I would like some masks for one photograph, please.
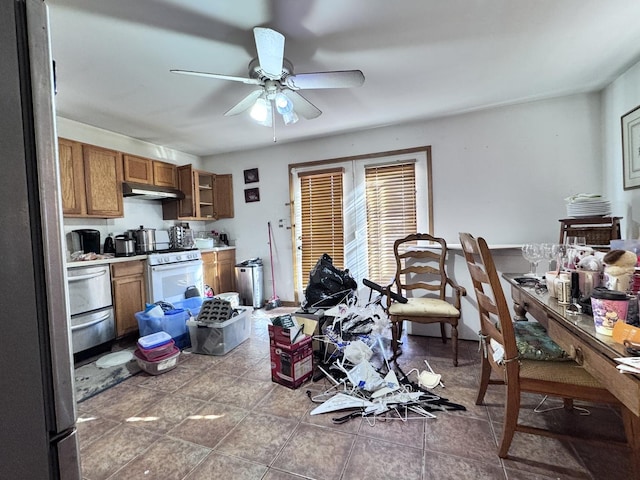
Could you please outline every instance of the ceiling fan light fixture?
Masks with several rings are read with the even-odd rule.
[[[253,120],[262,125],[267,126],[271,126],[272,108],[271,103],[264,98],[262,96],[256,100],[250,111],[250,115]]]
[[[298,115],[292,110],[291,112],[282,114],[283,121],[285,125],[288,125],[297,123],[299,119]]]

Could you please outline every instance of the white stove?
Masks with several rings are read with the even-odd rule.
[[[200,250],[181,250],[153,253],[149,253],[147,257],[148,291],[148,303],[163,301],[171,303],[185,299],[186,290],[196,287],[202,296],[204,292],[203,273],[203,265]]]

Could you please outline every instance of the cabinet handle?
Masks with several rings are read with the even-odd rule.
[[[97,273],[84,275],[70,276],[69,274],[68,279],[71,283],[72,282],[90,279],[98,277],[106,274],[108,270],[101,270],[103,271]]]

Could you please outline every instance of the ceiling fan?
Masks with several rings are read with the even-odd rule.
[[[334,71],[294,74],[292,63],[284,57],[284,49],[285,37],[280,33],[269,28],[255,27],[253,30],[258,57],[250,61],[248,78],[212,73],[173,69],[169,71],[173,73],[235,81],[260,87],[254,90],[223,115],[228,116],[237,115],[250,109],[251,117],[262,125],[272,126],[276,111],[280,114],[285,124],[295,123],[298,119],[298,114],[307,119],[317,118],[323,112],[300,94],[297,90],[314,89],[349,88],[361,86],[364,82],[364,74],[359,70]]]

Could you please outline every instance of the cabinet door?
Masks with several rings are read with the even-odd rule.
[[[144,274],[144,261],[138,261],[115,263],[111,265],[113,301],[114,307],[116,327],[116,336],[120,337],[138,330],[138,324],[134,314],[145,309],[146,295],[146,288]]]
[[[122,182],[123,178],[122,157],[119,152],[90,145],[83,145],[83,154],[87,209],[87,215],[105,218],[123,217]]]
[[[60,173],[63,215],[68,216],[81,215],[86,214],[86,204],[84,184],[84,176],[82,152],[82,144],[67,139],[59,138],[58,145],[60,168]]]
[[[178,188],[178,181],[177,166],[169,163],[157,161],[153,161],[153,181],[155,185],[176,188]]]
[[[219,219],[224,218],[233,218],[234,214],[233,193],[232,176],[231,174],[215,175],[215,189],[214,193],[215,217]]]
[[[216,289],[217,278],[216,257],[216,252],[201,252],[201,255],[203,263],[203,278],[204,284],[210,286],[213,290],[215,294],[220,293]]]
[[[224,250],[216,252],[217,254],[217,267],[218,285],[219,291],[215,293],[235,292],[235,252],[234,248],[229,250]]]
[[[144,184],[153,184],[154,177],[153,176],[152,160],[130,155],[123,155],[124,171],[124,180],[127,181]]]
[[[196,217],[194,191],[194,172],[190,164],[185,166],[178,167],[178,181],[179,189],[185,194],[185,198],[178,201],[178,217]]]

